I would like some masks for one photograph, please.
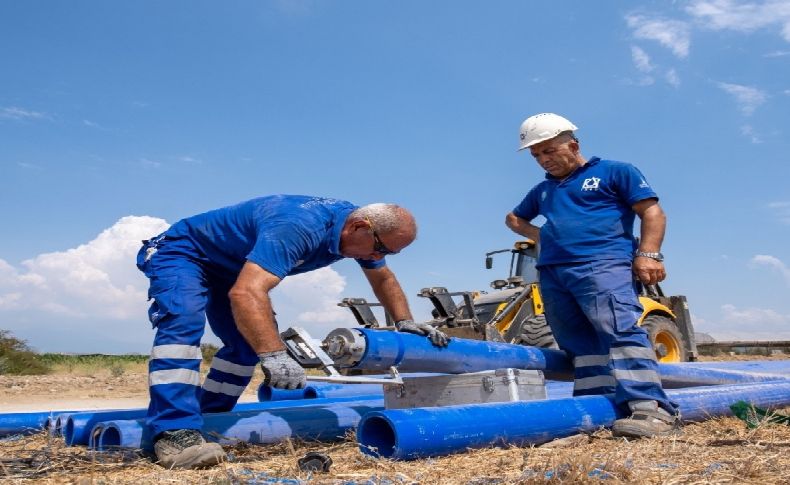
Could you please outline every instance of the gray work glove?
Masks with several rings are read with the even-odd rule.
[[[401,320],[395,323],[396,329],[401,332],[410,333],[425,336],[431,341],[433,345],[440,347],[446,347],[450,339],[446,334],[438,330],[430,324],[424,323],[418,323],[411,320]]]
[[[265,376],[264,384],[281,389],[295,389],[304,388],[306,384],[305,371],[285,350],[271,352],[266,352],[258,354],[262,370]]]

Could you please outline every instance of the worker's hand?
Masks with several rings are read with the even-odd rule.
[[[666,276],[666,271],[663,262],[661,262],[649,257],[637,256],[633,262],[633,272],[638,279],[645,285],[653,285],[664,280]]]
[[[304,388],[306,384],[305,371],[285,350],[271,352],[266,352],[258,354],[260,361],[261,367],[265,376],[264,384],[281,389],[295,389]]]
[[[395,325],[397,330],[401,332],[410,333],[425,336],[431,341],[433,345],[440,347],[447,347],[450,338],[444,333],[438,330],[430,324],[424,323],[417,323],[411,320],[402,320],[395,323]]]

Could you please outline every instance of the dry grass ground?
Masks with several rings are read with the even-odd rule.
[[[686,426],[681,436],[628,442],[622,439],[615,439],[605,430],[548,443],[538,447],[473,450],[458,455],[408,462],[373,459],[360,453],[351,435],[345,442],[335,444],[290,442],[269,446],[240,446],[228,449],[230,461],[212,469],[199,471],[167,471],[136,454],[93,453],[83,448],[69,448],[45,433],[0,441],[0,481],[7,483],[161,483],[184,484],[198,483],[233,484],[305,483],[316,484],[457,484],[564,483],[635,483],[662,484],[685,483],[721,483],[790,484],[790,427],[768,423],[751,430],[737,418],[720,418]],[[146,392],[144,371],[130,370],[123,375],[99,374],[89,386],[97,396],[119,392],[129,378],[128,392]],[[308,451],[321,451],[329,454],[334,462],[330,472],[310,475],[297,469],[296,460]],[[18,398],[23,399],[69,382],[64,376],[59,380],[42,385],[29,382]],[[9,400],[8,390],[20,383],[11,378],[0,376],[0,389],[6,393],[1,398]]]

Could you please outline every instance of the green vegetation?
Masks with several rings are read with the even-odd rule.
[[[119,377],[130,370],[137,371],[145,371],[144,367],[149,359],[149,355],[133,354],[110,355],[104,354],[81,354],[77,355],[71,354],[45,353],[40,355],[40,359],[48,364],[54,373],[85,374],[91,375],[107,371],[114,377]]]
[[[0,375],[30,375],[45,374],[49,372],[50,368],[49,364],[29,348],[25,341],[15,337],[8,331],[4,330],[0,330]]]

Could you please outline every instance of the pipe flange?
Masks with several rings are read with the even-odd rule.
[[[339,328],[330,332],[323,341],[322,346],[329,357],[340,367],[352,367],[360,362],[366,348],[366,341],[362,333],[355,329],[347,328]]]

